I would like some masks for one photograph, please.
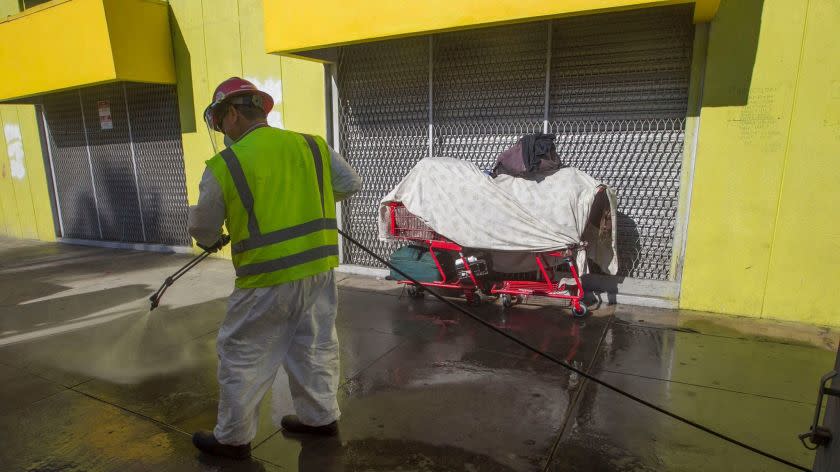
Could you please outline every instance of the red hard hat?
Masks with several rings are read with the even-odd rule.
[[[231,77],[218,85],[213,94],[212,101],[204,111],[205,119],[209,126],[215,130],[219,131],[217,124],[213,116],[214,111],[218,106],[224,102],[230,102],[235,97],[242,97],[246,99],[235,103],[244,104],[250,104],[261,108],[265,111],[266,115],[270,113],[274,105],[273,98],[267,93],[259,90],[253,83],[238,77]]]

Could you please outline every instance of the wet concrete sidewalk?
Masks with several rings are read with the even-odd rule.
[[[0,262],[0,469],[12,471],[446,471],[660,471],[782,471],[788,469],[649,410],[529,353],[434,299],[409,300],[390,282],[340,274],[339,335],[342,347],[341,434],[337,439],[288,439],[273,425],[267,400],[263,402],[253,461],[238,463],[203,457],[191,446],[190,433],[214,426],[217,399],[215,337],[233,282],[229,261],[208,260],[172,287],[158,310],[148,315],[147,296],[189,257],[3,240]],[[568,310],[534,301],[505,310],[497,303],[474,309],[483,318],[530,343],[653,403],[808,467],[814,458],[795,437],[807,429],[813,411],[818,378],[833,367],[838,332],[813,326],[622,306],[599,306],[586,320],[571,319]],[[282,377],[273,388],[289,390]]]

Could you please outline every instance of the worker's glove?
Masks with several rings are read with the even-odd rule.
[[[199,243],[197,245],[206,252],[213,253],[217,252],[225,246],[230,242],[230,237],[223,234],[213,245],[209,246],[205,246]]]

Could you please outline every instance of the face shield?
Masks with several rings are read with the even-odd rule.
[[[215,155],[219,152],[217,144],[217,136],[212,132],[222,132],[221,127],[221,119],[225,116],[221,113],[222,109],[221,102],[214,102],[205,109],[204,114],[204,119],[210,141]]]
[[[208,106],[204,112],[204,120],[208,131],[208,135],[212,145],[214,153],[219,153],[216,136],[213,131],[223,133],[222,126],[222,121],[230,106],[241,105],[249,105],[263,108],[263,101],[261,96],[253,94],[249,94],[230,97],[219,101],[215,101]],[[223,140],[224,147],[228,147],[235,142],[225,134]]]

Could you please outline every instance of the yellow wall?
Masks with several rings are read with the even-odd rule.
[[[116,80],[128,81],[174,83],[175,78],[169,19],[167,14],[168,8],[165,2],[158,0],[127,1],[123,0],[103,0],[113,57]]]
[[[323,136],[325,132],[326,119],[325,115],[326,97],[324,83],[324,66],[319,63],[288,58],[283,58],[282,63],[283,88],[284,98],[283,106],[286,126],[290,129]]]
[[[840,57],[836,53],[836,29],[840,15],[833,0],[724,0],[711,27],[698,148],[680,304],[682,308],[840,325],[838,310],[825,296],[840,290],[839,261],[840,212],[834,204],[838,199],[840,137]]]
[[[44,163],[35,115],[34,107],[30,105],[0,106],[0,235],[30,239],[53,240],[55,236]]]
[[[114,69],[110,47],[103,47],[108,41],[108,33],[102,3],[96,0],[82,0],[75,2],[64,2],[37,8],[35,13],[24,13],[0,23],[0,40],[4,44],[16,44],[16,47],[0,47],[0,63],[5,68],[14,63],[21,70],[26,70],[28,80],[21,80],[17,77],[8,77],[0,82],[0,94],[5,98],[28,96],[46,90],[56,90],[88,83],[95,83],[114,76]],[[71,35],[56,34],[74,24],[85,24],[86,28],[76,28]],[[56,38],[47,44],[44,38]],[[65,71],[56,75],[55,70]],[[87,51],[81,56],[79,51]]]
[[[0,0],[0,19],[13,15],[17,14],[19,11],[19,5],[18,0]]]
[[[781,187],[763,311],[765,317],[790,318],[815,323],[840,325],[840,311],[829,296],[840,291],[840,190],[840,65],[837,28],[840,23],[840,6],[836,0],[810,0],[799,68]]]
[[[288,54],[312,49],[426,33],[568,15],[687,3],[696,3],[695,20],[706,21],[713,16],[720,0],[568,0],[558,1],[536,0],[495,0],[491,2],[475,0],[435,0],[413,1],[375,0],[352,2],[344,0],[313,0],[302,3],[298,0],[264,0],[266,12],[266,24],[272,27],[266,32],[266,51]]]
[[[174,83],[174,75],[169,37],[166,3],[156,0],[56,0],[0,21],[0,68],[6,71],[25,71],[25,80],[21,80],[22,74],[8,73],[0,76],[0,99],[5,100],[31,96],[58,90],[118,80],[129,80],[154,83]]]

